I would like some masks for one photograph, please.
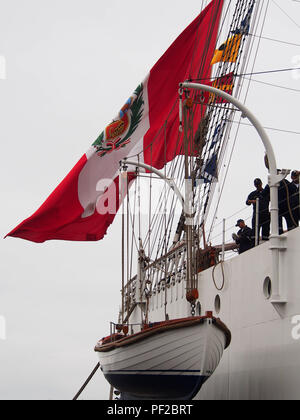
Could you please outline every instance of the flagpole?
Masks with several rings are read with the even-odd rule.
[[[241,102],[232,96],[221,90],[208,85],[205,85],[196,83],[184,82],[179,85],[180,89],[193,89],[211,93],[224,99],[232,104],[242,112],[242,116],[248,119],[254,127],[259,135],[264,145],[269,162],[269,174],[270,196],[271,206],[270,210],[271,216],[271,224],[270,247],[272,255],[272,292],[271,303],[286,303],[286,299],[283,295],[283,288],[282,279],[279,274],[279,252],[285,249],[284,244],[282,244],[284,237],[279,235],[279,230],[278,217],[279,213],[278,204],[278,190],[279,182],[286,176],[277,173],[277,165],[275,156],[271,142],[265,130],[259,121],[249,109]]]

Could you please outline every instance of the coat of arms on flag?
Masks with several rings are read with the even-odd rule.
[[[131,142],[131,136],[135,131],[143,116],[144,107],[143,92],[143,84],[140,84],[131,97],[127,101],[111,124],[109,124],[96,140],[93,145],[97,149],[98,156],[102,157],[109,153],[124,147]]]

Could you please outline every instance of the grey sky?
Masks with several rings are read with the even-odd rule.
[[[1,237],[37,209],[74,165],[120,108],[157,60],[175,38],[195,17],[201,6],[201,1],[189,0],[188,7],[179,0],[147,1],[55,0],[2,0],[0,19],[0,55],[6,58],[6,80],[0,80],[1,200],[2,204],[0,224]],[[105,239],[97,243],[51,242],[39,245],[12,238],[1,240],[0,315],[5,317],[7,340],[0,340],[0,399],[71,399],[97,362],[93,347],[98,339],[109,332],[109,321],[116,320],[120,298],[120,225],[118,217]],[[231,166],[220,217],[228,216],[243,207],[247,195],[253,188],[253,179],[258,176],[267,181],[263,160],[263,149],[253,128],[242,126]],[[299,93],[252,83],[247,103],[264,125],[299,132]],[[300,48],[262,39],[254,71],[293,67],[297,59],[300,68]],[[263,36],[298,43],[300,29],[287,18],[271,0]],[[280,167],[299,169],[300,135],[269,131]],[[256,79],[300,90],[300,73],[282,73],[253,77]],[[107,384],[99,373],[83,395],[83,399],[107,399],[109,391]],[[291,0],[275,0],[295,20],[300,24],[300,4]]]

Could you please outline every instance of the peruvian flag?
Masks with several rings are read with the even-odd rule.
[[[32,216],[25,220],[6,236],[18,237],[39,243],[48,240],[96,241],[104,237],[120,206],[119,189],[119,162],[125,158],[139,155],[139,161],[160,169],[167,162],[182,153],[182,135],[179,135],[179,116],[178,95],[179,83],[191,78],[211,78],[211,62],[214,52],[223,3],[223,0],[213,0],[201,13],[181,34],[154,66],[146,78],[138,87],[114,119],[105,129],[86,153],[44,203]],[[194,119],[198,125],[205,111],[205,107],[199,107]],[[134,173],[129,173],[129,179],[134,179]]]

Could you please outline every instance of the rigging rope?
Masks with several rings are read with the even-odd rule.
[[[262,39],[271,41],[280,43],[293,46],[297,46],[300,47],[300,44],[288,42],[286,41],[276,39],[268,37],[261,37]],[[253,34],[248,34],[254,37],[257,37],[257,35]]]
[[[201,158],[201,165],[198,164],[194,156],[190,156],[189,160],[189,164],[193,169],[191,172],[195,180],[201,176],[200,167],[204,168],[213,156],[218,156],[219,164],[225,152],[227,143],[225,145],[223,141],[224,134],[228,140],[230,130],[225,127],[224,121],[228,121],[229,113],[232,113],[232,108],[229,103],[225,104],[221,107],[212,107],[217,99],[214,97],[212,103],[207,106],[207,111],[206,115],[209,121],[205,135],[206,142],[201,153],[197,159]],[[143,243],[144,249],[148,244],[148,259],[156,251],[155,259],[166,254],[166,252],[170,245],[171,232],[174,221],[176,206],[178,202],[171,189],[166,192],[166,185],[161,194],[161,198],[158,203],[157,210],[152,216],[149,211],[148,232]],[[157,132],[151,144],[146,147],[151,147],[151,157],[153,147],[160,136],[164,135],[165,169],[165,176],[174,179],[174,175],[177,174],[177,179],[181,179],[181,187],[184,181],[182,176],[183,170],[183,160],[181,155],[171,161],[167,170],[166,163],[167,159],[166,152],[166,130],[170,117],[172,117],[176,105],[178,107],[178,97],[173,104],[172,108],[164,124]],[[194,191],[194,202],[197,211],[198,223],[194,228],[194,233],[206,217],[212,198],[212,192],[215,188],[215,182],[202,183],[202,186]],[[243,20],[250,9],[249,8],[253,1],[243,0],[235,3],[235,14],[230,26],[230,30],[228,34],[228,40],[233,32],[240,28]],[[236,62],[231,63],[225,62],[220,62],[216,70],[214,78],[219,77],[230,71],[234,74],[238,73],[237,69],[240,68],[241,58],[247,37],[243,36],[240,48],[240,53]],[[167,218],[165,209],[161,212],[164,202],[166,206],[170,202],[170,210]],[[190,145],[193,145],[194,135],[193,130],[189,130]],[[220,131],[216,142],[215,131],[219,124]],[[177,140],[177,146],[182,139],[182,133],[178,133]],[[201,118],[205,115],[201,108]],[[141,225],[139,229],[140,236],[142,236]],[[141,153],[134,156],[140,159]],[[134,227],[134,221],[131,217],[131,223]],[[199,71],[199,77],[201,72],[201,65]],[[209,33],[206,40],[209,41]],[[170,193],[172,193],[172,197],[170,201]],[[131,253],[134,251],[131,245]],[[133,236],[131,244],[133,246]],[[228,12],[229,5],[226,12]]]
[[[298,89],[291,88],[274,84],[269,83],[261,81],[254,79],[249,79],[245,77],[241,76],[242,77],[246,80],[252,80],[250,81],[266,85],[273,87],[281,88],[282,89],[296,92],[300,92],[300,90]]]
[[[269,130],[275,131],[288,133],[293,134],[295,134],[299,135],[300,133],[295,131],[287,130],[271,127],[263,126],[264,129]],[[231,122],[242,125],[249,126],[253,127],[253,125],[248,123],[240,123],[236,121],[231,120]]]
[[[219,141],[215,142],[213,153],[215,156],[219,156],[218,166],[220,167],[227,146],[230,129],[226,128],[222,121],[229,115],[227,114],[233,110],[228,102],[223,107],[215,112],[211,121],[211,130],[216,126],[220,128],[220,132],[216,137],[220,136]],[[200,213],[198,217],[198,225],[203,224],[211,204],[215,187],[215,182],[212,186],[211,184],[204,187],[203,200],[205,195],[207,200],[203,201],[202,221],[200,218]],[[236,3],[235,21],[232,23],[227,39],[229,39],[230,35],[242,24],[238,22],[245,16],[246,10],[248,13],[250,4],[249,2],[245,2],[241,5],[241,1]],[[220,63],[217,74],[215,77],[223,75],[230,70],[235,74],[238,67],[239,69],[242,54],[245,43],[245,36],[241,42],[239,57],[236,63]],[[204,153],[204,159],[210,155],[211,145],[210,147],[206,148],[206,156]],[[225,127],[226,131],[225,140],[221,141],[224,135],[224,131]],[[237,13],[238,6],[244,6],[243,10],[241,7]],[[210,131],[208,138],[212,136],[213,139],[212,131]],[[223,116],[221,114],[222,110],[224,110]],[[222,122],[217,125],[218,121]],[[212,113],[213,109],[209,112]]]
[[[228,36],[240,26],[242,20],[249,9],[249,4],[252,3],[246,0],[242,1],[236,2],[236,8],[233,21],[232,21],[230,29]],[[211,115],[210,136],[211,138],[213,128],[221,118],[221,114],[223,111],[223,109],[217,109],[214,113],[214,110],[209,110],[209,115]],[[208,157],[219,152],[220,148],[220,144],[215,144],[213,150],[207,141],[207,146],[202,157],[203,157],[204,162],[210,158]],[[217,74],[224,74],[229,68],[234,67],[235,69],[239,66],[240,60],[236,63],[220,63],[219,68],[218,66]],[[205,184],[202,189],[204,190],[202,195],[207,197],[206,203],[204,206],[204,214],[207,209],[209,194],[212,188],[212,186],[208,184]],[[151,144],[151,147],[153,147],[155,140],[155,138]],[[243,43],[241,47],[240,53],[242,53]],[[174,108],[174,106],[169,115],[170,116]],[[156,138],[160,133],[158,131]],[[179,135],[178,138],[179,141]]]
[[[214,225],[215,220],[219,207],[223,191],[224,191],[225,184],[229,171],[230,164],[232,160],[233,154],[236,144],[240,126],[241,124],[242,116],[240,116],[232,148],[230,154],[229,160],[227,164],[227,167],[223,181],[219,196],[216,206],[216,208],[212,222],[208,238],[211,236]],[[259,36],[262,37],[261,36],[263,32],[264,25],[266,18],[269,5],[269,0],[268,1],[265,11],[263,22]],[[252,71],[253,70],[257,59],[260,42],[259,41],[256,51],[252,67]],[[249,93],[249,92],[251,80],[250,79],[244,100],[245,104]],[[263,5],[260,11],[260,16],[258,20],[259,23],[261,15],[262,13],[263,7]],[[257,26],[256,30],[258,30],[258,24],[257,22]],[[252,49],[254,44],[252,42]],[[248,61],[249,63],[249,58]]]
[[[286,13],[285,10],[280,7],[275,1],[276,0],[272,0],[272,2],[287,16],[299,29],[300,27],[300,26],[294,19],[289,16],[290,15]]]
[[[254,75],[269,74],[276,73],[293,71],[298,70],[300,70],[300,67],[294,67],[292,68],[288,68],[272,70],[267,70],[258,72],[244,73],[239,74],[239,73],[234,74],[234,76],[239,77],[250,76]],[[210,77],[212,78],[202,78],[192,79],[188,79],[189,82],[200,81],[198,82],[205,81],[210,81],[215,79],[215,77]]]
[[[100,363],[97,363],[97,364],[87,379],[78,392],[74,397],[73,400],[77,400],[86,387],[89,383],[97,371],[100,367]]]
[[[225,277],[223,263],[224,263],[221,259],[221,261],[214,265],[212,272],[212,276],[213,282],[215,286],[215,287],[218,291],[222,291],[224,287],[225,283]],[[215,276],[214,274],[215,270],[218,265],[221,265],[222,275],[222,283],[221,287],[218,287],[215,280]]]
[[[204,160],[208,160],[209,156],[216,155],[214,156],[219,156],[218,167],[223,159],[226,148],[229,135],[229,129],[227,132],[228,134],[225,141],[221,141],[224,134],[225,126],[221,125],[220,141],[216,141],[211,155],[211,143],[207,142],[207,147],[202,156]],[[236,2],[235,18],[232,23],[227,38],[227,39],[242,25],[241,19],[249,12],[249,8],[254,5],[254,1],[250,2]],[[210,138],[214,138],[213,127],[217,126],[218,122],[223,120],[225,115],[226,117],[231,110],[230,104],[226,103],[221,109],[217,109],[215,113],[213,109],[209,109],[209,115],[213,115],[210,119],[210,131],[207,137]],[[223,75],[227,72],[231,71],[235,74],[238,67],[239,69],[242,54],[246,39],[245,35],[242,40],[238,59],[236,63],[220,62],[219,67],[215,76],[216,77]],[[215,187],[215,183],[208,183],[203,188],[202,196],[206,196],[206,200],[203,205],[202,216],[202,220],[198,217],[198,223],[201,224],[203,223],[210,207]],[[221,111],[224,110],[223,116],[221,116]],[[238,11],[238,6],[240,7]]]

